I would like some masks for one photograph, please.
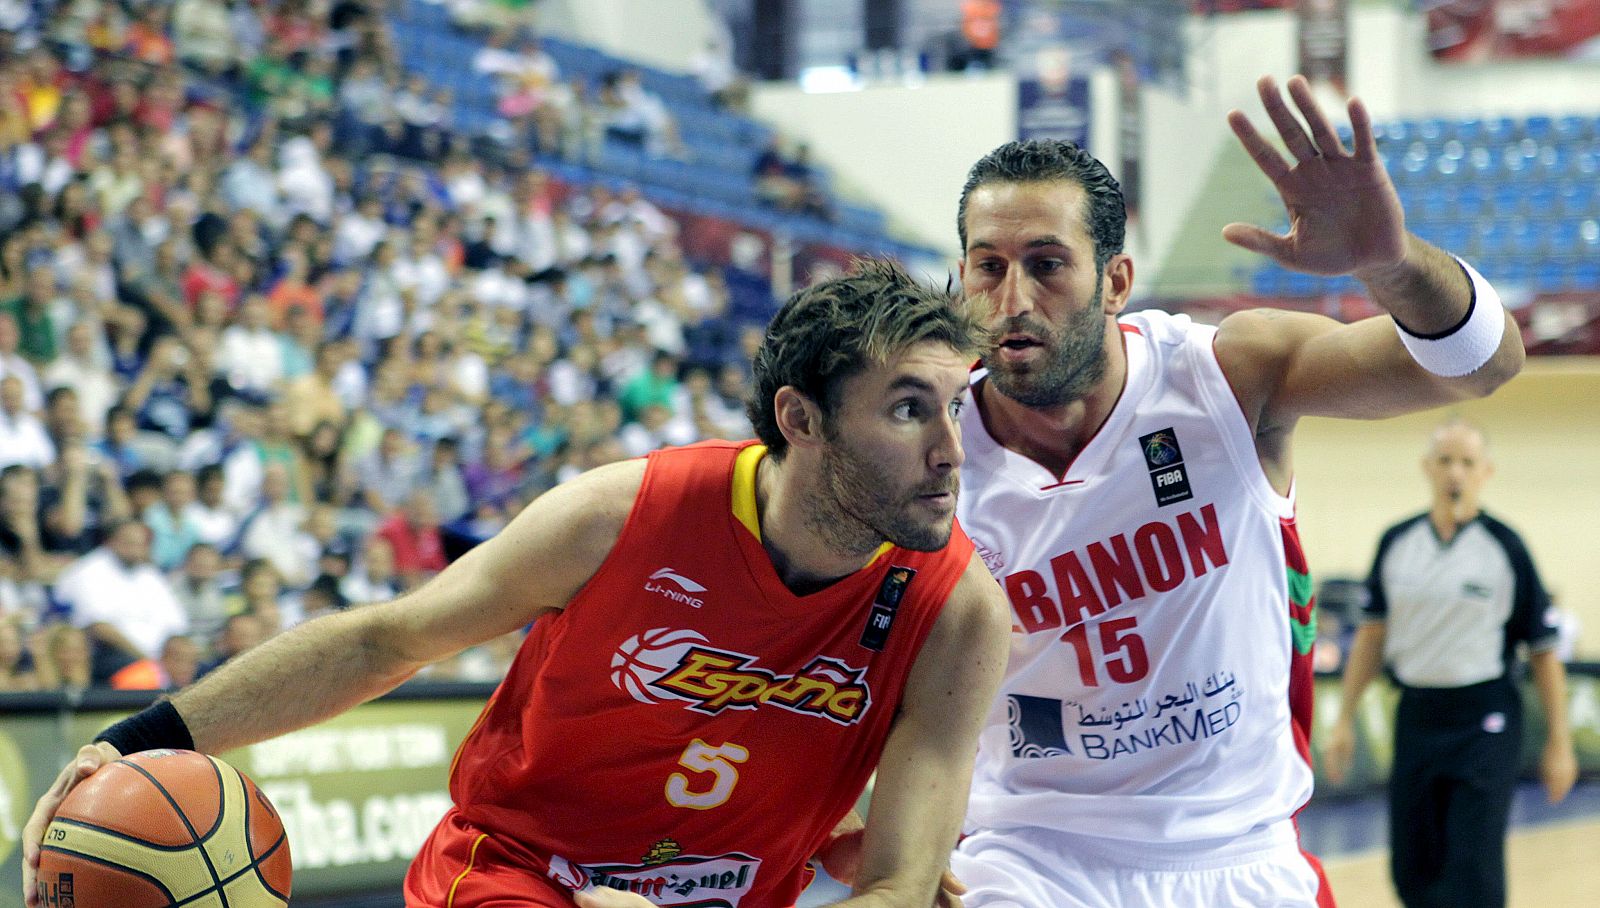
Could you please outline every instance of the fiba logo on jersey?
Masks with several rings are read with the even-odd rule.
[[[690,650],[697,645],[708,643],[707,639],[695,631],[662,627],[646,631],[629,638],[620,645],[611,660],[611,681],[617,688],[642,703],[655,704],[663,702],[663,698],[650,691],[651,683],[679,665]]]
[[[1175,434],[1170,428],[1153,433],[1142,438],[1144,452],[1148,465],[1152,468],[1164,467],[1176,462],[1182,458]]]

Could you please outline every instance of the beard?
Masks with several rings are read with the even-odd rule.
[[[828,431],[822,458],[823,476],[821,493],[807,514],[811,529],[838,552],[869,553],[886,541],[908,550],[928,552],[941,550],[948,542],[952,533],[953,513],[940,515],[922,508],[919,496],[942,492],[956,493],[960,482],[956,471],[903,491],[896,491],[872,458],[857,451]]]
[[[1018,316],[1008,319],[998,327],[999,335],[1015,332],[1030,334],[1041,339],[1044,354],[1039,364],[1010,364],[998,356],[985,357],[989,380],[1000,393],[1028,407],[1041,408],[1060,406],[1083,398],[1102,380],[1107,368],[1105,349],[1105,316],[1101,306],[1101,281],[1097,279],[1093,304],[1075,313],[1056,332],[1029,316]]]

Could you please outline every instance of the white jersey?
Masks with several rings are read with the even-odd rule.
[[[1260,467],[1250,429],[1213,353],[1214,328],[1192,324],[1188,318],[1151,310],[1120,319],[1129,368],[1124,391],[1104,425],[1060,478],[991,438],[975,405],[961,416],[966,455],[958,513],[961,524],[1012,601],[1014,626],[1007,676],[982,734],[968,818],[969,830],[1039,827],[1104,840],[1217,847],[1286,820],[1309,799],[1312,784],[1307,737],[1310,722],[1312,614],[1310,583],[1293,525],[1293,500],[1274,491]]]

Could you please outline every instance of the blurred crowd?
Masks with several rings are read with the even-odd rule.
[[[758,260],[724,268],[686,260],[676,241],[678,224],[634,190],[562,186],[514,156],[483,156],[450,128],[450,94],[405,74],[377,2],[354,0],[0,0],[0,690],[177,687],[275,633],[314,616],[407,593],[502,526],[539,492],[588,468],[698,438],[748,436],[742,401],[770,292]],[[502,111],[526,124],[528,142],[563,148],[618,128],[614,118],[589,126],[535,41],[499,20],[477,67],[502,84]],[[515,637],[471,650],[435,676],[494,679],[517,645]],[[637,119],[639,142],[672,151],[671,122]],[[628,94],[637,80],[621,72],[600,94]]]

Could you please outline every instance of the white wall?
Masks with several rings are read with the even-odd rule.
[[[816,159],[828,164],[841,187],[886,208],[907,236],[946,252],[953,264],[958,253],[954,218],[959,191],[968,169],[979,157],[1016,135],[1015,82],[1008,75],[936,76],[917,87],[882,85],[849,92],[808,94],[789,84],[760,84],[752,93],[752,111],[788,138],[808,142]]]
[[[673,71],[687,71],[694,56],[704,48],[708,39],[716,32],[717,26],[703,0],[543,0],[539,10],[539,26],[574,41],[590,44],[610,53]]]

